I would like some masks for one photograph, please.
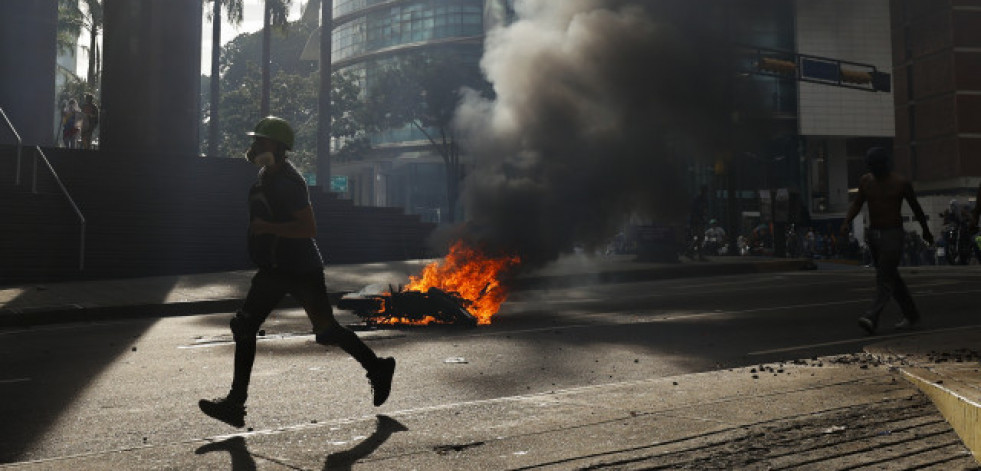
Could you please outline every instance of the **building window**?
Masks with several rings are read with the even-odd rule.
[[[400,3],[346,23],[335,29],[333,41],[333,60],[341,60],[377,50],[400,45],[457,37],[467,37],[483,35],[483,11],[477,2],[463,3],[451,0],[437,0]]]

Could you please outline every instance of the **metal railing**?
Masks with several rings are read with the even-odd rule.
[[[0,116],[2,116],[6,125],[14,135],[17,141],[17,155],[15,177],[15,185],[20,185],[21,165],[22,143],[22,139],[3,109],[0,106]]]
[[[78,217],[80,222],[79,267],[79,271],[84,270],[85,252],[86,219],[56,172],[48,159],[39,146],[35,146],[36,151],[33,168],[32,177],[32,193],[37,194],[37,177],[38,157],[39,155],[50,172],[62,193],[66,198]]]

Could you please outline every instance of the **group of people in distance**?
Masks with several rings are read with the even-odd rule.
[[[99,125],[100,111],[94,100],[94,96],[90,93],[86,93],[83,98],[84,102],[81,107],[76,99],[71,98],[62,110],[61,129],[61,137],[65,148],[74,149],[93,149],[93,137],[95,130]]]

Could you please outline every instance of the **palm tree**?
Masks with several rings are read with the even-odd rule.
[[[211,58],[210,105],[208,147],[208,156],[216,156],[218,152],[219,130],[220,76],[219,72],[221,44],[221,8],[225,7],[228,13],[229,22],[236,25],[240,25],[243,19],[243,0],[214,0],[214,5],[211,20],[213,24],[213,36]]]
[[[58,9],[57,46],[60,53],[71,53],[73,49],[76,45],[84,24],[84,15],[78,6],[77,0],[58,0]]]
[[[269,115],[270,109],[270,91],[271,87],[270,72],[271,26],[276,26],[282,31],[286,31],[288,24],[288,16],[292,0],[265,0],[264,5],[264,16],[262,46],[262,91],[260,107],[261,116],[265,116]]]
[[[81,10],[77,0],[58,0],[59,15],[57,43],[60,51],[67,52],[76,42],[83,29],[88,30],[90,34],[88,50],[88,63],[87,84],[88,90],[94,92],[98,91],[101,74],[101,50],[99,46],[99,36],[102,29],[104,20],[102,0],[83,0],[86,7],[85,11]]]
[[[101,51],[98,45],[98,37],[103,26],[104,18],[102,0],[84,0],[88,11],[86,18],[86,25],[90,32],[89,60],[88,69],[88,82],[93,90],[98,89],[101,73]]]

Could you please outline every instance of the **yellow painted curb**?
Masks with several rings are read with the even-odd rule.
[[[904,377],[930,398],[967,447],[971,450],[977,462],[981,465],[981,412],[981,405],[951,389],[943,384],[944,378],[923,368],[905,368],[901,370]]]

